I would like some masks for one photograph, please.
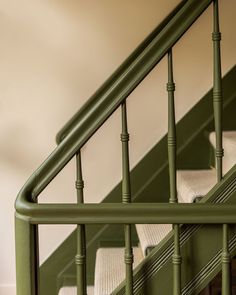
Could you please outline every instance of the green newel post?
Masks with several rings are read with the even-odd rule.
[[[16,273],[17,291],[17,295],[39,295],[39,284],[38,277],[39,271],[38,254],[38,226],[30,224],[29,222],[22,219],[16,215],[15,220],[15,230],[16,252]]]

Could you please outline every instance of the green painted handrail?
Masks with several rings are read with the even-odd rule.
[[[217,224],[230,223],[236,223],[236,204],[205,204],[197,203],[185,204],[181,203],[177,204],[161,203],[133,203],[129,204],[115,203],[83,204],[47,204],[25,203],[19,202],[16,214],[16,218],[24,220],[32,224],[113,224],[142,223],[185,224],[204,224],[213,223]],[[220,183],[219,182],[209,194],[216,197],[222,193],[222,190],[228,189],[228,193],[232,193],[235,186],[231,187],[231,183],[235,180],[236,174],[236,164],[226,175]]]
[[[56,137],[56,140],[58,144],[76,127],[82,123],[86,118],[91,110],[95,108],[101,102],[101,98],[112,89],[117,80],[121,78],[124,74],[124,73],[128,72],[130,68],[143,53],[147,46],[149,46],[170,21],[180,10],[185,4],[188,1],[186,0],[180,2],[174,10],[154,29],[145,39],[119,67],[109,78],[94,94],[84,105],[65,125],[58,133]]]
[[[25,212],[25,215],[23,215],[16,213],[17,218],[27,221],[32,224],[221,224],[225,223],[230,224],[236,224],[236,204],[183,204],[153,203],[135,203],[131,204],[109,203],[104,203],[102,204],[84,204],[79,206],[71,204],[32,204],[30,212]]]
[[[62,169],[95,132],[109,117],[135,88],[147,75],[158,62],[167,54],[170,49],[188,29],[205,10],[213,0],[188,0],[183,6],[158,34],[135,60],[124,74],[116,80],[106,93],[102,95],[95,105],[86,114],[81,123],[73,129],[29,179],[20,192],[16,201],[16,208],[23,205],[27,206],[28,202],[35,202],[38,196],[43,190]]]

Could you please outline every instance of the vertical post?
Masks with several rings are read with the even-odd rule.
[[[177,203],[178,201],[177,197],[176,178],[176,134],[175,113],[175,104],[174,97],[175,85],[173,77],[173,65],[172,48],[168,53],[168,81],[167,85],[168,97],[168,150],[169,168],[170,190],[170,200],[169,198],[170,203]]]
[[[180,229],[178,224],[174,224],[173,226],[174,232],[174,253],[172,258],[173,264],[173,295],[180,295],[181,293],[181,261],[182,259],[180,253]]]
[[[173,75],[173,63],[172,48],[168,53],[168,81],[167,85],[168,97],[168,148],[169,170],[170,192],[170,196],[169,203],[178,203],[177,193],[176,176],[176,134],[175,111],[175,104],[174,97],[175,85]],[[173,265],[173,295],[181,295],[181,265],[180,242],[180,229],[178,224],[173,224],[174,234],[174,242]]]
[[[219,182],[222,178],[222,160],[224,152],[223,153],[222,138],[222,99],[223,101],[222,92],[222,86],[221,63],[221,53],[220,46],[221,36],[219,24],[219,17],[218,0],[213,0],[213,18],[214,20],[212,37],[213,43],[213,49],[214,55],[213,64],[214,70],[213,68],[214,73],[213,84],[213,97],[214,117],[215,123],[216,143],[215,156],[216,160],[217,178]]]
[[[29,221],[23,219],[16,214],[15,221],[15,230],[16,252],[16,275],[17,291],[17,295],[39,295],[39,274],[38,251],[38,232],[37,225],[33,225],[29,223]]]
[[[86,237],[85,226],[84,224],[81,224],[77,225],[77,254],[75,259],[77,267],[77,295],[86,295],[87,293],[86,268]],[[83,192],[84,184],[82,176],[82,172],[81,155],[80,150],[76,155],[76,181],[77,199],[77,203],[80,204],[84,203],[84,199]]]
[[[213,97],[214,115],[215,123],[216,143],[215,156],[216,160],[217,178],[218,183],[222,178],[223,174],[222,170],[222,161],[224,153],[222,139],[222,106],[223,102],[222,87],[221,61],[221,50],[220,46],[221,36],[219,22],[219,9],[218,0],[213,0],[213,31],[212,35],[214,56],[213,63],[214,68],[213,89]],[[222,294],[227,295],[231,294],[231,283],[230,276],[231,278],[230,255],[228,245],[228,234],[229,229],[227,224],[223,224],[223,237],[222,260]]]
[[[222,295],[230,295],[232,294],[231,285],[231,259],[229,250],[229,246],[228,242],[229,238],[229,231],[228,224],[223,224],[223,239],[222,258]]]
[[[121,106],[122,116],[122,131],[121,135],[122,149],[122,203],[131,203],[131,191],[130,179],[129,156],[129,148],[128,144],[129,138],[127,123],[127,117],[126,102],[123,102]],[[124,259],[126,266],[126,295],[133,295],[133,252],[131,238],[131,225],[127,223],[124,227],[125,235],[125,255]]]

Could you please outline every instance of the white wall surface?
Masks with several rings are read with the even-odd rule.
[[[118,1],[102,0],[97,1],[87,0],[0,0],[0,182],[0,198],[1,202],[0,213],[0,295],[14,294],[15,275],[14,250],[14,201],[18,191],[28,177],[50,153],[55,146],[55,134],[60,128],[83,104],[124,59],[167,14],[180,1],[174,0],[165,1],[123,0]],[[212,10],[208,9],[174,48],[174,67],[176,86],[176,116],[178,121],[210,88],[212,81]],[[131,167],[137,163],[167,131],[167,105],[166,82],[167,76],[166,59],[163,60],[131,95],[128,101],[129,130],[131,137],[130,145]],[[86,202],[98,202],[117,184],[121,177],[120,121],[120,113],[118,110],[86,145],[82,151]],[[223,75],[236,63],[236,36],[234,31],[236,6],[235,0],[220,1],[221,17]],[[74,163],[71,163],[43,193],[40,199],[44,202],[76,202],[74,185]],[[45,226],[40,228],[41,262],[45,259],[65,237],[72,230],[71,226]]]

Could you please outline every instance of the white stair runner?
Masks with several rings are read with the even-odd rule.
[[[212,169],[210,170],[185,170],[177,172],[177,178],[178,196],[179,202],[188,203],[193,202],[195,198],[204,196],[214,185],[216,182],[216,172]],[[149,250],[157,245],[172,229],[172,225],[168,224],[137,224],[136,227],[141,247],[144,255],[147,255]]]
[[[125,273],[124,252],[124,248],[100,248],[97,252],[96,260],[95,275],[95,290],[94,295],[110,295],[115,288],[125,279]],[[142,261],[143,257],[141,249],[138,247],[133,247],[134,261],[134,268]]]
[[[162,240],[163,240],[166,235],[172,230],[172,225],[170,224],[137,224],[136,227],[137,232],[139,239],[141,248],[145,257],[148,253],[148,250],[150,250],[158,244]]]
[[[59,294],[60,295],[77,295],[77,288],[75,287],[64,287],[60,289]],[[87,295],[94,295],[94,287],[92,286],[88,286],[87,289]]]
[[[192,203],[198,197],[202,197],[207,194],[212,187],[216,184],[216,173],[215,169],[209,169],[207,170],[181,170],[177,171],[177,179],[178,197],[180,202],[187,203]]]

